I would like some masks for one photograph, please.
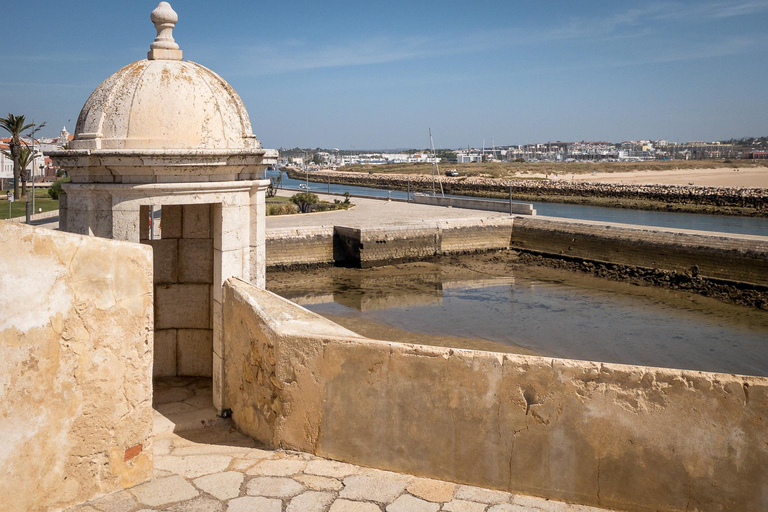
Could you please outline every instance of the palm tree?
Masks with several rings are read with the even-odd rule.
[[[22,147],[22,142],[19,136],[26,130],[33,130],[30,135],[32,135],[44,126],[45,122],[38,126],[33,123],[25,124],[26,119],[24,115],[15,116],[9,113],[6,118],[0,118],[0,126],[5,130],[11,134],[11,140],[9,144],[10,156],[14,164],[13,170],[14,192],[14,198],[18,200],[21,197],[19,189],[19,180],[23,173],[25,179],[26,177],[26,168],[21,166],[19,161]],[[26,193],[26,179],[23,182],[24,193]]]
[[[34,166],[34,160],[37,155],[33,148],[26,145],[20,147],[18,160],[20,171],[19,178],[22,184],[22,196],[27,196],[26,183],[29,178],[28,176],[27,169],[30,165]]]

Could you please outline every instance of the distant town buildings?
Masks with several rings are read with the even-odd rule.
[[[728,158],[741,156],[734,153],[734,145],[718,142],[698,142],[672,143],[665,140],[638,140],[615,143],[604,141],[558,142],[536,143],[523,145],[501,146],[494,148],[461,150],[456,152],[456,163],[465,163],[499,160],[504,161],[550,162],[607,161],[638,161],[680,159]]]
[[[377,165],[403,163],[439,163],[442,158],[430,156],[429,152],[407,153],[379,153],[341,154],[337,151],[335,152],[317,151],[305,157],[286,157],[280,160],[281,165],[290,165],[298,167],[339,167],[349,165]]]
[[[637,162],[659,160],[733,159],[768,159],[768,137],[749,138],[716,142],[694,141],[679,143],[661,139],[657,140],[642,139],[618,142],[600,141],[588,141],[572,142],[560,141],[519,145],[495,146],[488,148],[471,148],[452,150],[437,150],[434,158],[428,150],[407,150],[399,152],[343,151],[336,149],[281,149],[280,165],[292,165],[303,168],[334,168],[350,165],[378,165],[389,164],[447,162],[464,164],[482,162]]]
[[[56,169],[53,165],[50,159],[45,156],[46,153],[66,146],[73,137],[64,126],[58,137],[52,138],[31,139],[26,137],[21,137],[22,144],[34,149],[35,153],[34,159],[27,167],[28,175],[31,179],[33,175],[36,180],[56,178]],[[11,158],[8,154],[10,150],[9,144],[11,138],[0,138],[0,180],[13,180],[13,162]]]

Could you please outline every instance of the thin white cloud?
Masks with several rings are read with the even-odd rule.
[[[743,16],[756,14],[768,10],[768,2],[762,1],[758,1],[756,2],[726,3],[720,4],[713,4],[709,10],[709,18],[718,19]]]
[[[579,17],[554,27],[521,27],[429,37],[421,35],[408,37],[381,35],[334,44],[318,45],[311,41],[295,38],[280,41],[274,44],[248,47],[233,55],[242,73],[250,75],[272,75],[317,69],[351,67],[390,63],[444,56],[457,56],[494,51],[511,47],[561,41],[614,41],[623,39],[661,37],[671,28],[668,24],[683,20],[689,23],[715,23],[726,18],[752,15],[768,11],[768,0],[739,2],[712,2],[688,4],[676,2],[654,3],[602,17]],[[702,49],[679,53],[690,57],[728,55],[748,51],[755,46],[748,38],[711,42]],[[662,59],[670,59],[669,55],[678,51],[666,52]],[[681,60],[685,57],[676,57],[672,60]]]

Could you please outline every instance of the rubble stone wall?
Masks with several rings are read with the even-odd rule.
[[[152,405],[153,315],[152,252],[149,247],[0,221],[0,432],[0,469],[0,510],[51,511],[80,503],[96,496],[132,486],[152,478]]]
[[[224,285],[225,391],[236,424],[243,431],[270,446],[306,451],[337,460],[424,476],[591,505],[634,511],[667,510],[766,510],[768,501],[768,379],[762,378],[463,350],[380,341],[364,338],[277,296],[233,278]]]

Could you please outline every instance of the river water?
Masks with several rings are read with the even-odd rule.
[[[695,230],[768,236],[768,219],[763,218],[650,211],[542,202],[533,202],[534,207],[540,215],[576,219]],[[317,183],[309,181],[308,186],[310,191],[342,194],[347,191],[353,196],[391,197],[395,199],[404,199],[408,196],[406,191],[387,190],[357,186]],[[283,187],[298,189],[300,184],[308,184],[304,181],[288,178],[287,174],[283,174]],[[276,176],[278,172],[267,172],[268,176]]]
[[[413,263],[374,269],[330,269],[305,272],[268,274],[268,288],[365,336],[388,340],[596,361],[752,375],[768,376],[768,312],[727,304],[689,293],[621,283],[549,269],[494,267],[488,261],[472,264],[472,258],[488,258],[479,255],[463,257],[462,264],[452,269],[438,263]],[[466,266],[475,268],[466,274]]]

